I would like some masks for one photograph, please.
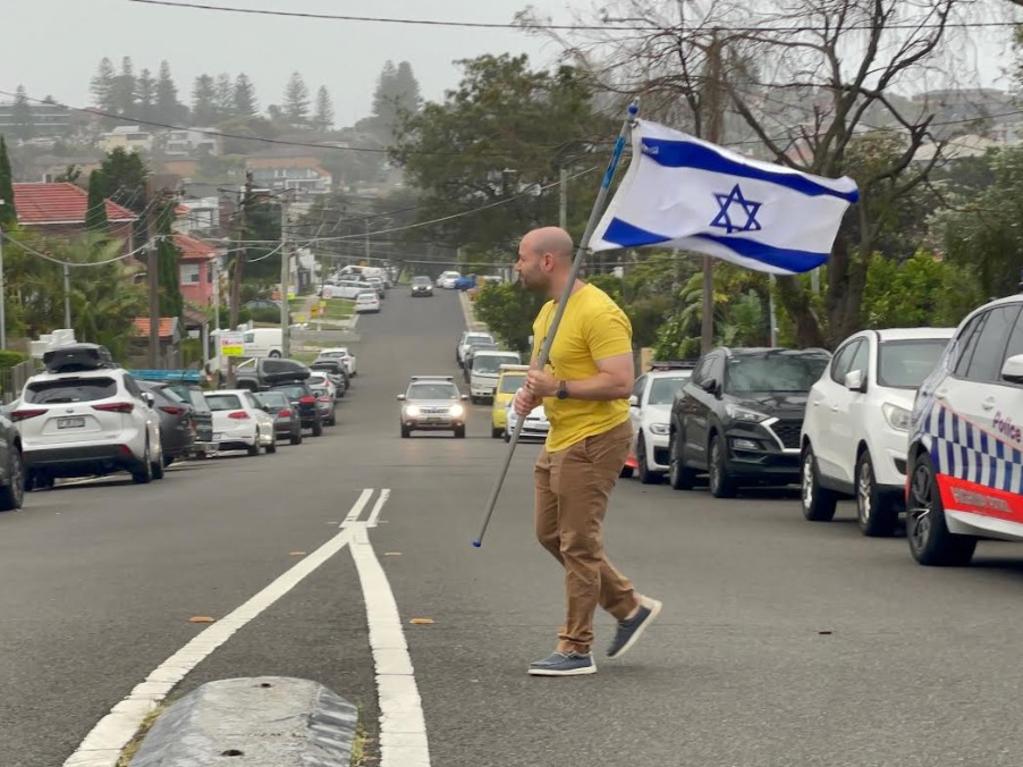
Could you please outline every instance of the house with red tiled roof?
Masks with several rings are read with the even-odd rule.
[[[88,210],[88,196],[85,190],[69,182],[50,183],[13,183],[15,209],[19,225],[37,230],[46,235],[67,237],[86,233],[86,214]],[[105,203],[110,235],[125,240],[125,253],[133,249],[133,227],[139,216],[132,211],[108,199]]]
[[[161,317],[159,323],[159,348],[160,358],[159,363],[161,367],[176,369],[181,366],[180,344],[182,337],[182,329],[180,320],[176,317]],[[150,326],[150,320],[148,316],[134,318],[133,336],[129,351],[129,361],[136,366],[145,366],[148,361],[148,349]]]
[[[213,301],[215,263],[222,255],[218,249],[203,240],[183,234],[177,233],[173,237],[180,254],[180,289],[185,302],[203,309],[209,308]]]

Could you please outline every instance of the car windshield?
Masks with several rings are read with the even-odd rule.
[[[329,361],[327,362],[318,362],[311,365],[312,369],[321,371],[325,371],[329,373],[340,373],[341,369],[340,363],[335,361]]]
[[[360,293],[357,297],[357,302],[367,303],[371,303],[377,301],[377,297],[375,293]]]
[[[175,391],[168,386],[162,387],[155,387],[150,390],[157,393],[158,393],[170,401],[176,403],[183,403],[187,404],[187,401],[183,398]]]
[[[412,281],[412,285],[428,285],[432,283],[429,277],[414,277]]]
[[[275,387],[275,390],[280,392],[291,399],[297,399],[308,394],[307,388],[302,385],[293,385],[289,386]]]
[[[504,394],[513,394],[522,386],[525,381],[525,373],[519,374],[506,374],[502,377],[500,387],[500,392]]]
[[[516,364],[520,362],[517,355],[490,355],[474,356],[472,370],[477,373],[496,374],[499,370],[501,365],[506,364]]]
[[[407,395],[407,399],[414,400],[433,400],[458,399],[458,391],[454,385],[447,383],[418,383],[410,386]]]
[[[286,396],[279,392],[264,392],[255,395],[257,400],[264,406],[270,408],[283,408],[288,406],[289,402]]]
[[[807,392],[818,379],[828,363],[828,358],[822,355],[799,355],[769,353],[752,355],[738,355],[729,359],[724,390],[731,394],[744,394],[758,392]]]
[[[918,388],[933,369],[948,343],[948,339],[918,339],[916,340],[890,341],[881,344],[879,353],[878,382],[881,386],[912,389]]]
[[[678,376],[676,377],[669,377],[655,378],[652,383],[648,400],[648,404],[653,405],[657,405],[672,404],[675,394],[684,384],[689,378],[689,376]]]
[[[117,386],[115,380],[108,378],[66,378],[53,381],[41,381],[28,384],[24,398],[25,403],[42,404],[72,403],[98,400],[114,396],[117,392]]]
[[[212,411],[219,412],[229,410],[234,410],[242,408],[242,403],[239,397],[234,394],[211,394],[207,396],[207,401]]]
[[[202,391],[185,385],[176,384],[172,384],[167,387],[168,390],[172,391],[185,401],[192,405],[193,409],[203,412],[208,412],[209,409]]]

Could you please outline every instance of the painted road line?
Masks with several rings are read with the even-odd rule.
[[[365,488],[360,496],[340,525],[342,529],[347,527],[356,522],[372,496],[373,492],[373,488]]]
[[[367,521],[367,527],[376,527],[378,518],[383,507],[386,503],[390,496],[391,490],[384,487],[374,506]]]
[[[353,527],[355,534],[350,548],[358,573],[366,607],[369,639],[374,661],[380,713],[380,767],[430,767],[428,742],[422,705],[396,602],[388,580],[369,539],[369,523],[359,523]]]
[[[342,530],[247,601],[223,618],[200,633],[156,669],[124,699],[96,724],[77,749],[64,763],[64,767],[115,767],[123,748],[134,736],[145,718],[188,673],[239,630],[279,600],[303,580],[351,542],[353,535],[360,528],[350,528]],[[365,489],[348,514],[357,519],[372,495],[372,489]]]

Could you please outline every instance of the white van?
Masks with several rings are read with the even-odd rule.
[[[244,350],[244,356],[253,358],[268,357],[278,358],[282,356],[282,332],[280,328],[255,328],[244,332],[243,338]]]
[[[338,298],[353,300],[361,293],[366,292],[377,292],[377,287],[372,283],[360,280],[350,280],[344,279],[338,281],[333,285],[328,284],[323,287],[321,297],[325,299]]]
[[[493,350],[479,350],[473,357],[472,366],[470,373],[470,399],[474,403],[490,400],[494,397],[501,366],[507,364],[521,364],[521,358],[519,353],[511,351]]]

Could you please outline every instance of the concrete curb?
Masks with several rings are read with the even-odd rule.
[[[472,304],[465,291],[458,291],[460,303],[462,309],[466,327],[469,330],[487,330],[486,324],[475,320]]]
[[[202,767],[223,762],[242,767],[349,767],[358,719],[357,709],[345,699],[314,681],[284,677],[256,677],[221,680],[205,684],[175,703],[159,717],[130,763],[131,767]]]

